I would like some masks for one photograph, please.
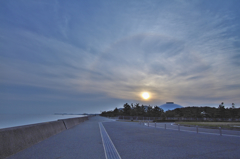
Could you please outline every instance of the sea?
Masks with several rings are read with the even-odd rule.
[[[74,118],[78,117],[82,117],[86,115],[71,115],[49,114],[0,114],[0,129],[13,127],[26,125],[40,123],[44,122],[55,121],[59,119]]]

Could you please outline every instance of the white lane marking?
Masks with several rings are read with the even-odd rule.
[[[199,134],[203,134],[216,135],[220,136],[220,134],[218,133],[214,133],[202,132],[198,132]],[[234,135],[226,134],[222,134],[222,136],[227,136],[236,137],[240,137],[239,135]],[[192,133],[196,133],[196,131],[185,130],[181,129],[180,131],[191,132]],[[178,129],[167,128],[167,130],[173,130],[178,131]],[[163,127],[158,127],[157,125],[157,128],[166,129]],[[156,126],[149,125],[149,127],[154,127]],[[143,124],[147,126],[147,123],[145,123]]]
[[[106,159],[121,159],[121,158],[117,150],[108,134],[106,130],[101,122],[99,122],[99,126],[102,139],[105,155]]]

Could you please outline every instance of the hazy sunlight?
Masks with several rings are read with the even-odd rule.
[[[150,96],[148,92],[144,92],[143,94],[142,92],[142,96],[144,99],[148,99]]]

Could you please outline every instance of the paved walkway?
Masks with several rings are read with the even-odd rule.
[[[100,132],[98,122],[111,121],[113,120],[109,119],[97,116],[98,117],[93,117],[83,123],[72,128],[64,131],[49,138],[37,144],[18,153],[8,158],[10,159],[105,159],[105,155]]]
[[[163,159],[180,158],[180,159],[191,158],[203,159],[208,158],[239,158],[240,154],[240,137],[234,137],[200,134],[171,130],[167,130],[160,128],[149,127],[141,125],[136,122],[116,122],[109,119],[96,116],[98,117],[93,117],[89,120],[77,126],[51,137],[8,158],[11,159],[46,159],[73,159],[77,158],[90,159],[102,159],[106,158],[101,135],[100,130],[100,127],[105,130],[108,135],[102,135],[105,136],[109,136],[112,142],[114,144],[117,151],[122,159],[150,159],[159,158]],[[99,122],[102,122],[102,126],[99,127]]]

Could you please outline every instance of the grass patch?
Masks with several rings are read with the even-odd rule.
[[[140,122],[137,120],[117,120],[115,121],[126,122]]]
[[[224,129],[231,129],[240,130],[240,122],[176,122],[174,123],[186,126],[194,126],[198,125],[200,127],[214,128],[218,128],[220,127]]]
[[[176,120],[153,120],[153,122],[176,122]]]

